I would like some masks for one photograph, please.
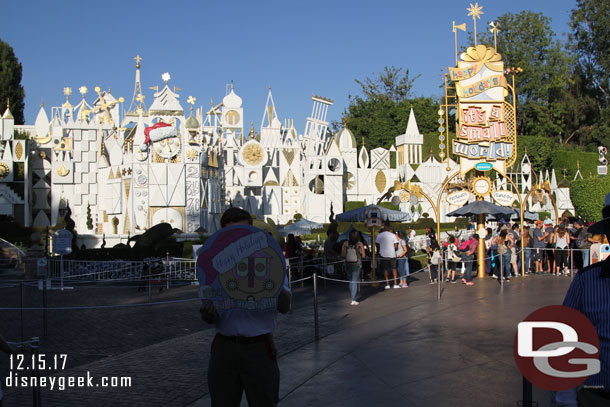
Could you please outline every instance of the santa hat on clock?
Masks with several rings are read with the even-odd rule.
[[[148,145],[151,141],[154,142],[161,141],[161,140],[177,136],[177,129],[173,125],[163,122],[159,122],[151,126],[144,129],[145,138],[144,143]]]

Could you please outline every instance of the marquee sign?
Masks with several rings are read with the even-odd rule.
[[[245,309],[255,311],[262,311],[276,308],[278,295],[282,288],[285,277],[285,259],[277,242],[266,231],[247,225],[236,225],[223,228],[207,239],[203,246],[198,252],[196,271],[200,287],[199,295],[202,300],[212,300],[220,312],[231,309]]]
[[[508,95],[508,85],[504,75],[504,65],[500,56],[494,48],[479,44],[475,47],[471,47],[462,55],[457,67],[449,67],[449,77],[455,82],[458,102],[457,115],[457,136],[452,142],[453,153],[460,158],[460,171],[462,176],[474,168],[494,169],[502,174],[506,174],[506,167],[516,160],[516,136],[514,107],[503,99]]]

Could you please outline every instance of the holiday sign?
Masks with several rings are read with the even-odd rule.
[[[457,67],[449,67],[449,76],[455,82],[458,102],[457,107],[457,137],[452,141],[453,153],[460,158],[460,171],[462,175],[484,162],[500,173],[505,174],[507,165],[511,165],[516,157],[516,142],[515,115],[513,106],[504,100],[508,93],[508,85],[504,75],[504,66],[500,56],[494,48],[478,45],[471,47],[462,55]]]
[[[213,301],[219,312],[235,308],[256,311],[275,309],[277,305],[277,297],[283,286],[285,275],[285,259],[278,244],[268,232],[248,225],[236,225],[223,228],[207,239],[204,245],[198,252],[196,271],[200,287],[200,299]]]

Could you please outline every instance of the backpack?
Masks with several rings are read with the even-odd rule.
[[[356,246],[348,245],[347,248],[346,252],[346,256],[345,258],[347,263],[357,263],[359,260],[357,245]]]

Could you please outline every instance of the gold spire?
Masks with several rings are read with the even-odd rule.
[[[470,3],[470,8],[466,8],[469,12],[468,16],[472,16],[474,23],[474,29],[475,47],[477,44],[477,30],[476,21],[478,17],[480,20],[480,15],[485,14],[481,11],[483,7],[478,5],[478,2],[473,5],[474,4]]]
[[[255,132],[253,122],[251,122],[251,129],[249,134],[249,138],[252,139],[255,137]]]
[[[134,60],[136,60],[136,69],[140,69],[140,61],[143,59],[138,55],[137,54],[135,58],[134,56]]]

